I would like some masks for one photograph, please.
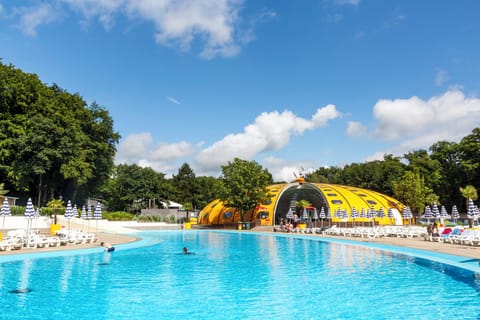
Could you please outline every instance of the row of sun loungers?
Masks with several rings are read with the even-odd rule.
[[[426,235],[425,240],[456,244],[460,244],[476,246],[480,246],[480,230],[474,229],[465,229],[458,227],[453,228],[446,228],[438,235]]]
[[[0,251],[20,250],[25,248],[30,249],[39,248],[58,247],[64,245],[92,243],[97,241],[97,236],[93,233],[89,233],[73,230],[59,230],[55,236],[48,236],[42,235],[37,231],[33,231],[29,233],[23,229],[13,230],[8,232],[6,237],[3,238],[0,242]]]
[[[386,226],[366,227],[362,226],[349,228],[345,228],[333,226],[322,233],[327,235],[342,236],[346,236],[368,238],[392,237],[405,238],[409,238],[420,237],[424,236],[426,232],[424,227],[416,226]]]

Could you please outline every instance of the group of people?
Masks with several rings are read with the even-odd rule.
[[[297,226],[299,222],[299,220],[294,218],[292,221],[285,220],[282,218],[280,222],[280,231],[287,232],[293,232],[294,230]],[[276,231],[275,229],[274,231]]]

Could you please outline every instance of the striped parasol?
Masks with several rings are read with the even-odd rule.
[[[436,203],[433,203],[431,211],[432,213],[433,218],[436,220],[440,219],[440,212]]]
[[[378,217],[380,218],[384,218],[386,217],[385,212],[383,207],[380,207],[379,211],[378,212]]]
[[[390,220],[390,224],[392,224],[392,219],[396,218],[395,217],[393,211],[393,210],[390,206],[387,211],[387,216]]]
[[[94,216],[93,216],[96,221],[96,231],[98,234],[98,220],[102,219],[102,210],[101,203],[98,202],[95,208],[94,212]]]
[[[440,218],[444,220],[446,219],[450,219],[451,217],[448,213],[445,207],[445,206],[442,205],[440,211]]]
[[[31,221],[35,216],[35,211],[31,198],[28,198],[27,204],[25,210],[24,215],[27,219],[27,235],[29,235],[31,231]]]
[[[454,223],[457,223],[458,218],[459,220],[460,215],[456,206],[457,205],[453,205],[452,209],[452,213],[451,213]]]
[[[431,210],[429,206],[428,205],[425,207],[425,211],[423,215],[422,214],[422,218],[427,219],[427,222],[430,223],[430,219],[434,218],[433,217],[432,211]]]
[[[81,217],[80,215],[81,219],[86,219],[87,217],[87,215],[85,205],[82,206]]]
[[[0,210],[0,216],[4,217],[3,218],[3,222],[2,229],[4,229],[5,221],[6,216],[10,216],[11,214],[11,212],[8,200],[9,199],[5,198],[4,199],[2,206]]]
[[[355,207],[352,207],[350,215],[350,216],[353,221],[354,226],[355,224],[356,219],[359,217],[359,214]]]
[[[474,204],[472,199],[470,199],[468,200],[468,204],[467,217],[470,219],[475,219],[476,215],[476,208]]]

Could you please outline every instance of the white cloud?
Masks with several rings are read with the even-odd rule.
[[[122,9],[126,5],[127,1],[125,0],[61,0],[70,6],[73,10],[81,13],[87,21],[91,19],[96,18],[100,21],[106,30],[110,30],[114,24],[114,17],[116,12]]]
[[[174,104],[180,105],[181,104],[177,99],[167,96],[167,100],[173,103]]]
[[[361,0],[336,0],[333,2],[337,5],[351,5],[356,6],[360,4]]]
[[[199,1],[181,0],[59,0],[55,2],[55,8],[46,3],[33,7],[15,9],[20,17],[22,30],[29,35],[36,35],[37,28],[43,24],[50,23],[58,18],[57,14],[63,10],[79,14],[83,19],[82,24],[87,23],[93,19],[98,19],[107,30],[111,29],[119,15],[125,15],[131,20],[136,19],[151,22],[154,27],[154,37],[156,42],[162,45],[178,47],[183,51],[189,51],[193,44],[200,44],[200,57],[209,59],[219,56],[230,57],[239,53],[242,45],[253,39],[252,26],[260,20],[266,20],[275,16],[274,12],[266,11],[256,17],[244,31],[241,27],[242,20],[239,14],[245,0],[205,0]]]
[[[197,155],[196,160],[201,167],[206,170],[210,169],[217,168],[236,157],[249,160],[253,159],[257,154],[268,151],[280,149],[288,145],[291,135],[301,135],[306,130],[312,130],[326,125],[328,121],[340,117],[341,115],[332,104],[323,108],[319,108],[310,120],[298,117],[289,111],[280,112],[264,112],[255,119],[254,123],[245,127],[244,132],[236,134],[229,134],[221,140],[203,150]]]
[[[167,144],[167,143],[157,145],[153,144],[153,139],[150,133],[139,133],[127,136],[124,140],[120,142],[116,156],[116,163],[138,164],[143,167],[149,166],[160,172],[170,171],[176,160],[191,156],[195,152],[196,147],[187,142],[183,141],[176,143]]]
[[[452,89],[439,96],[435,96],[427,100],[423,100],[417,97],[407,99],[381,100],[374,106],[374,116],[378,122],[378,126],[376,130],[376,136],[382,139],[397,141],[397,143],[384,152],[400,155],[415,149],[430,147],[434,143],[442,140],[453,141],[458,141],[463,137],[471,133],[474,128],[480,126],[480,99],[472,97],[465,97],[464,93],[457,89]]]
[[[346,132],[348,136],[356,138],[364,136],[367,132],[367,127],[363,125],[360,122],[350,121],[349,120]]]
[[[263,161],[262,165],[267,168],[273,177],[274,181],[281,181],[290,182],[295,180],[295,176],[299,176],[300,173],[304,174],[304,175],[315,171],[313,163],[309,161],[292,161],[288,162],[282,159],[275,157],[266,157]]]
[[[448,79],[449,81],[449,74],[447,71],[439,69],[437,69],[435,79],[435,85],[438,86],[442,86]]]
[[[37,36],[37,28],[42,25],[51,23],[55,21],[59,18],[59,15],[54,8],[50,5],[46,3],[43,3],[35,7],[23,8],[17,8],[13,10],[15,15],[18,15],[20,19],[19,23],[19,27],[22,31],[24,33],[29,36]]]

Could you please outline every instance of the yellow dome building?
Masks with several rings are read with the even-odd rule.
[[[370,223],[372,219],[365,216],[369,209],[373,208],[377,212],[377,216],[374,220],[377,225],[395,224],[399,225],[403,224],[401,212],[405,206],[396,199],[374,191],[349,186],[320,183],[308,183],[301,178],[292,183],[269,185],[267,189],[271,197],[267,202],[259,204],[256,208],[245,215],[245,222],[256,222],[256,225],[271,226],[280,224],[281,219],[287,219],[287,214],[291,208],[295,210],[297,201],[306,200],[312,205],[306,209],[308,218],[303,220],[312,221],[316,209],[319,216],[322,209],[331,221],[331,223],[348,222]],[[221,200],[217,199],[208,204],[199,214],[198,223],[205,225],[230,225],[240,221],[240,212],[234,208],[225,206]],[[304,214],[298,211],[297,215],[301,221]],[[377,217],[380,211],[384,212],[384,217]],[[357,217],[352,218],[352,211],[358,213]],[[341,217],[335,213],[340,211],[345,214]],[[387,216],[390,208],[390,217]]]

